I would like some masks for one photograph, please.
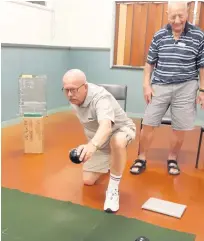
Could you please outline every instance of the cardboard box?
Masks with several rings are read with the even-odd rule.
[[[43,117],[41,114],[37,114],[33,113],[35,114],[24,114],[23,120],[24,134],[24,153],[43,153],[44,151],[44,121]]]

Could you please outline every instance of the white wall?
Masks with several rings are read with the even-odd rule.
[[[68,11],[69,27],[70,45],[80,47],[101,47],[110,48],[111,46],[112,27],[113,11],[113,0],[66,0],[69,2],[70,8]]]
[[[36,44],[44,44],[49,42],[51,38],[51,26],[52,12],[50,11],[32,7],[15,2],[3,1],[1,20],[1,42],[11,43]]]
[[[112,13],[113,0],[48,0],[50,4],[50,8],[46,9],[32,7],[33,5],[24,3],[24,1],[17,0],[11,1],[7,0],[1,0],[1,19],[0,23],[1,33],[1,42],[6,43],[36,44],[45,45],[75,46],[80,47],[111,47],[112,21]]]
[[[67,28],[67,21],[68,21],[66,17],[67,13],[67,6],[68,1],[64,0],[49,0],[49,7],[35,7],[33,4],[18,0],[12,1],[1,1],[1,19],[0,23],[1,33],[1,42],[4,43],[34,44],[43,45],[52,45],[69,46],[69,40]]]

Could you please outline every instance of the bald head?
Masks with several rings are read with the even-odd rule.
[[[65,85],[69,85],[78,86],[82,84],[86,83],[86,77],[83,71],[82,71],[78,69],[72,69],[68,71],[64,74],[63,79],[63,84]]]
[[[168,3],[168,13],[172,11],[178,10],[182,10],[187,12],[188,10],[188,2],[186,1],[170,0]]]
[[[63,89],[67,97],[70,102],[76,105],[81,105],[84,101],[86,97],[88,89],[88,83],[87,83],[85,74],[80,70],[78,69],[71,69],[64,74],[63,79]]]
[[[186,22],[188,18],[188,2],[186,1],[178,1],[172,0],[168,2],[168,12],[167,10],[168,16],[168,20],[170,25],[171,25],[173,33],[178,36],[180,36],[183,31],[185,27]]]

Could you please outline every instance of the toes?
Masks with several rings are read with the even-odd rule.
[[[170,171],[171,174],[178,174],[179,172],[180,171],[174,168],[171,168]]]
[[[137,167],[132,167],[132,171],[134,172],[138,172],[139,170],[139,168]]]

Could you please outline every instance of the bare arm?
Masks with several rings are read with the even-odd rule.
[[[201,91],[200,91],[197,99],[197,103],[201,105],[201,109],[204,109],[204,67],[201,67],[200,70],[200,90],[203,90]]]
[[[204,67],[200,68],[200,89],[203,89],[204,91]]]
[[[144,86],[149,86],[150,84],[151,75],[153,71],[154,67],[154,65],[151,65],[147,63],[145,65],[144,73],[144,77],[143,86],[146,87]]]
[[[144,94],[144,98],[147,104],[149,104],[151,101],[153,94],[154,96],[153,90],[151,86],[151,85],[150,81],[152,72],[154,68],[154,65],[150,65],[149,63],[146,63],[144,72],[143,89]]]
[[[80,160],[85,162],[89,159],[90,159],[94,152],[104,144],[110,135],[112,131],[112,124],[114,121],[114,111],[110,102],[108,98],[101,98],[101,99],[96,105],[97,118],[98,120],[99,126],[94,136],[88,144],[78,150],[78,153],[80,153],[80,150],[83,149],[81,154],[80,156]]]
[[[111,120],[107,119],[105,119],[100,121],[99,122],[99,127],[97,131],[91,141],[91,143],[97,147],[98,148],[102,146],[106,141],[110,135],[112,131],[112,124]]]

